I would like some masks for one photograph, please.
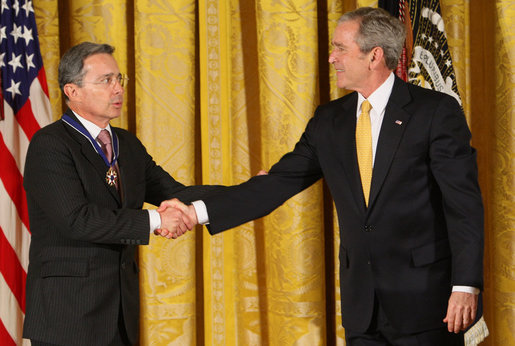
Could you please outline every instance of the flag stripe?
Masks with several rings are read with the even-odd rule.
[[[51,107],[50,102],[48,96],[48,88],[46,84],[46,81],[44,69],[41,69],[38,78],[34,79],[33,83],[31,84],[30,91],[30,99],[32,107],[32,113],[34,117],[38,123],[40,127],[47,125],[49,121],[49,116],[51,113]]]
[[[5,237],[15,252],[25,272],[27,272],[29,259],[30,234],[28,229],[24,226],[19,217],[15,206],[6,191],[3,184],[0,181],[0,229],[3,229]]]
[[[0,306],[2,307],[0,310],[0,318],[7,332],[11,337],[18,345],[21,344],[22,336],[24,313],[21,309],[17,301],[9,287],[4,279],[3,275],[0,275]]]
[[[40,129],[40,125],[36,120],[32,112],[31,99],[29,98],[18,112],[16,118],[21,127],[30,141],[35,132]]]
[[[41,89],[46,97],[47,100],[49,100],[49,94],[47,82],[46,78],[46,74],[44,68],[41,68],[38,73],[38,75],[35,81],[37,80],[38,81],[41,88]],[[34,94],[32,88],[30,91],[30,97],[36,96],[36,94]]]
[[[0,121],[0,132],[3,136],[4,143],[16,162],[19,172],[22,173],[24,169],[25,160],[25,156],[29,145],[29,141],[25,133],[17,121],[12,109],[6,101],[4,104],[4,113],[5,117],[3,121]]]
[[[2,170],[0,170],[0,180],[2,181],[7,192],[13,201],[15,205],[21,220],[27,228],[29,224],[28,214],[25,191],[23,189],[23,179],[17,167],[14,159],[8,150],[4,142],[2,133],[0,133],[0,162],[2,162]]]
[[[6,329],[0,318],[0,340],[2,341],[2,345],[7,346],[16,346],[16,344]]]
[[[13,293],[22,311],[25,311],[25,292],[26,274],[21,265],[16,254],[5,237],[2,229],[0,229],[0,270],[7,284]]]

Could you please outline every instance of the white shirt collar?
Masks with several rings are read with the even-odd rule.
[[[92,122],[82,117],[72,110],[72,111],[79,121],[95,140],[102,129],[103,129]],[[110,125],[108,125],[106,129],[110,134],[112,138],[112,131]]]
[[[377,88],[368,98],[368,100],[373,108],[377,114],[383,114],[385,108],[392,92],[395,79],[393,72],[391,72],[389,76],[382,85]],[[358,93],[358,115],[359,117],[362,102],[365,100],[364,96]]]

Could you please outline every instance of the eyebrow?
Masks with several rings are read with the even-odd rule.
[[[113,73],[109,73],[101,75],[97,78],[100,78],[115,76],[120,76],[121,74],[121,72],[117,73],[119,74]]]
[[[331,42],[332,46],[339,48],[345,48],[345,45],[341,43],[333,41]]]

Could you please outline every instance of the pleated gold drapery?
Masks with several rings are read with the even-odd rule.
[[[61,115],[63,108],[57,81],[57,64],[64,50],[83,40],[109,43],[116,46],[115,56],[121,69],[130,76],[123,116],[112,123],[135,132],[156,160],[178,180],[185,184],[233,184],[242,182],[262,169],[267,169],[295,144],[317,104],[343,95],[344,91],[335,89],[334,74],[327,62],[330,40],[337,18],[346,11],[365,5],[376,6],[377,1],[295,0],[66,0],[39,0],[34,3],[40,41],[55,119]],[[141,281],[141,345],[344,345],[344,336],[339,308],[338,243],[333,205],[324,185],[319,182],[266,217],[213,237],[200,227],[173,242],[152,237],[150,245],[140,249]],[[515,2],[508,0],[483,1],[440,0],[450,48],[464,106],[473,134],[473,145],[477,148],[481,184],[486,208],[485,317],[491,333],[483,345],[507,345],[515,343],[514,185],[514,120]]]

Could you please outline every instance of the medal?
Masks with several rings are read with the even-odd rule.
[[[109,162],[105,154],[97,142],[85,128],[79,123],[74,120],[66,114],[62,116],[62,120],[67,124],[80,133],[89,140],[92,145],[96,151],[101,157],[108,168],[105,179],[106,183],[110,186],[116,186],[118,180],[118,176],[114,166],[118,158],[119,153],[118,144],[118,139],[115,133],[113,131],[112,135],[113,157],[112,162]]]
[[[113,167],[114,166],[111,166],[106,173],[106,181],[109,186],[116,186],[117,180],[117,174]]]

